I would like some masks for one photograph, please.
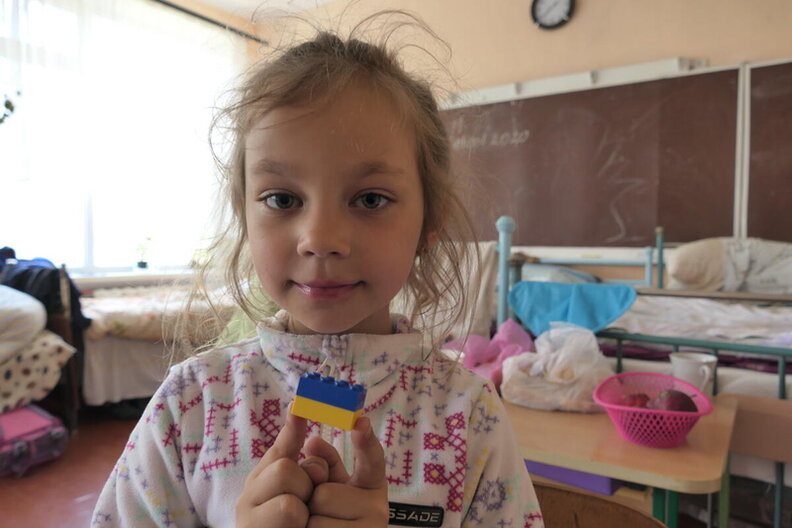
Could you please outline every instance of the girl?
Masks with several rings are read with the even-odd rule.
[[[389,304],[400,290],[409,297],[413,320],[453,320],[464,308],[465,277],[459,271],[466,245],[455,243],[468,224],[450,183],[448,140],[430,87],[408,75],[385,47],[323,32],[250,72],[230,110],[234,148],[225,173],[233,223],[215,247],[217,256],[228,256],[226,274],[231,292],[248,315],[257,314],[256,289],[244,288],[252,268],[263,290],[281,309],[275,316],[260,318],[255,338],[204,352],[173,367],[137,425],[96,506],[92,526],[343,527],[427,526],[542,527],[537,500],[501,403],[491,384],[448,359],[403,317],[391,314]],[[365,414],[350,433],[292,416],[290,406],[300,374],[317,370],[368,388]],[[442,297],[457,313],[437,313]],[[224,244],[235,234],[230,251]]]

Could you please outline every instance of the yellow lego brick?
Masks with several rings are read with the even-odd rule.
[[[292,408],[292,414],[345,430],[352,430],[358,417],[363,413],[362,409],[355,412],[343,409],[310,399],[299,396],[295,396]]]

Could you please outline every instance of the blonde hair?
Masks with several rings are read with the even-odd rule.
[[[258,285],[248,249],[245,216],[245,194],[244,151],[245,137],[259,118],[273,108],[297,104],[325,102],[354,82],[381,89],[393,99],[414,131],[416,142],[416,155],[424,200],[424,221],[418,254],[401,294],[411,312],[407,314],[413,325],[442,338],[464,317],[473,291],[468,291],[463,273],[478,256],[475,237],[471,222],[456,192],[451,170],[449,139],[430,85],[405,72],[396,54],[387,48],[388,32],[380,43],[365,42],[355,37],[361,22],[345,40],[335,32],[319,30],[312,39],[284,50],[270,60],[258,64],[245,74],[229,105],[216,116],[211,129],[226,132],[230,148],[225,161],[213,150],[221,175],[222,191],[229,221],[208,249],[208,257],[196,270],[193,291],[185,313],[189,312],[190,304],[199,298],[213,307],[209,284],[215,279],[251,319],[256,320],[272,306],[264,294],[251,284]],[[422,22],[409,13],[389,11],[375,16],[399,17],[398,26],[415,25],[437,38]],[[213,309],[214,319],[205,327],[222,329],[223,323],[219,310]],[[192,340],[182,327],[179,338],[183,344]]]

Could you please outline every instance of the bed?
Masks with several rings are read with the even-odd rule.
[[[86,349],[82,384],[83,396],[86,403],[93,406],[152,396],[164,378],[171,360],[170,345],[172,336],[170,332],[187,296],[188,290],[183,284],[162,285],[96,289],[82,300],[83,312],[93,320],[85,333]],[[191,312],[194,344],[199,344],[214,336],[216,329],[204,328],[201,323],[203,317],[208,311],[208,305],[198,303]],[[219,303],[217,308],[230,318],[234,306],[229,301]]]
[[[748,303],[745,295],[735,295],[733,300],[722,294],[716,299],[662,296],[662,289],[655,287],[643,291],[638,287],[635,304],[598,334],[604,350],[610,346],[616,371],[650,371],[670,373],[670,364],[663,360],[669,353],[686,347],[709,351],[721,360],[716,370],[714,390],[719,393],[729,393],[752,397],[785,400],[792,387],[786,376],[792,354],[792,300],[772,294],[766,297],[782,303],[772,306],[756,301]],[[784,482],[792,482],[792,470],[781,462],[738,454],[732,454],[730,474],[775,484],[773,524],[778,528],[782,526]],[[503,218],[498,221],[499,239],[497,323],[501,323],[512,316],[508,297],[521,273],[522,262],[518,260],[510,265],[511,246],[510,237],[515,225],[511,219]],[[726,324],[712,324],[714,314],[719,318],[731,317]],[[662,267],[662,244],[655,253]],[[656,276],[663,277],[661,268]]]
[[[743,238],[719,237],[699,240],[680,245],[674,250],[674,258],[669,260],[668,267],[669,282],[668,287],[673,289],[733,292],[746,292],[779,296],[792,294],[792,244],[788,243],[754,238]]]
[[[765,300],[792,303],[792,243],[774,241],[752,238],[714,237],[681,244],[667,244],[662,226],[655,229],[655,245],[630,249],[630,258],[612,259],[600,257],[601,248],[589,248],[586,258],[564,258],[542,256],[542,248],[532,248],[530,256],[513,247],[511,258],[515,264],[522,262],[521,268],[512,267],[512,274],[521,273],[523,280],[550,280],[557,276],[564,281],[584,282],[593,281],[633,285],[649,293],[654,289],[662,290],[665,296],[670,291],[684,295],[690,294],[744,300]],[[631,272],[620,278],[596,277],[584,272],[588,269],[619,268],[639,268],[643,273]],[[553,254],[559,253],[559,248],[550,248]]]

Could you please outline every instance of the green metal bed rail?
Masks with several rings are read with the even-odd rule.
[[[756,345],[686,338],[629,333],[613,329],[606,329],[596,334],[599,337],[617,340],[617,371],[621,373],[622,359],[622,347],[624,341],[629,341],[671,345],[676,353],[681,346],[709,350],[717,357],[721,351],[749,353],[750,354],[777,356],[779,381],[778,394],[778,399],[786,399],[786,374],[787,358],[792,358],[792,348],[777,347],[762,345]],[[717,394],[717,376],[713,375],[713,390]]]
[[[759,345],[754,345],[695,339],[637,334],[611,329],[607,329],[597,333],[597,337],[616,340],[617,373],[622,371],[623,345],[625,341],[671,345],[675,353],[681,347],[687,347],[706,350],[711,350],[713,355],[719,357],[720,352],[739,352],[758,355],[776,356],[778,364],[778,398],[783,400],[787,398],[786,381],[787,358],[792,358],[792,348],[787,348]],[[775,485],[773,523],[774,528],[782,528],[784,477],[785,463],[775,461]],[[717,381],[717,371],[718,367],[716,362],[715,371],[713,375],[713,393],[717,394],[718,390]]]

